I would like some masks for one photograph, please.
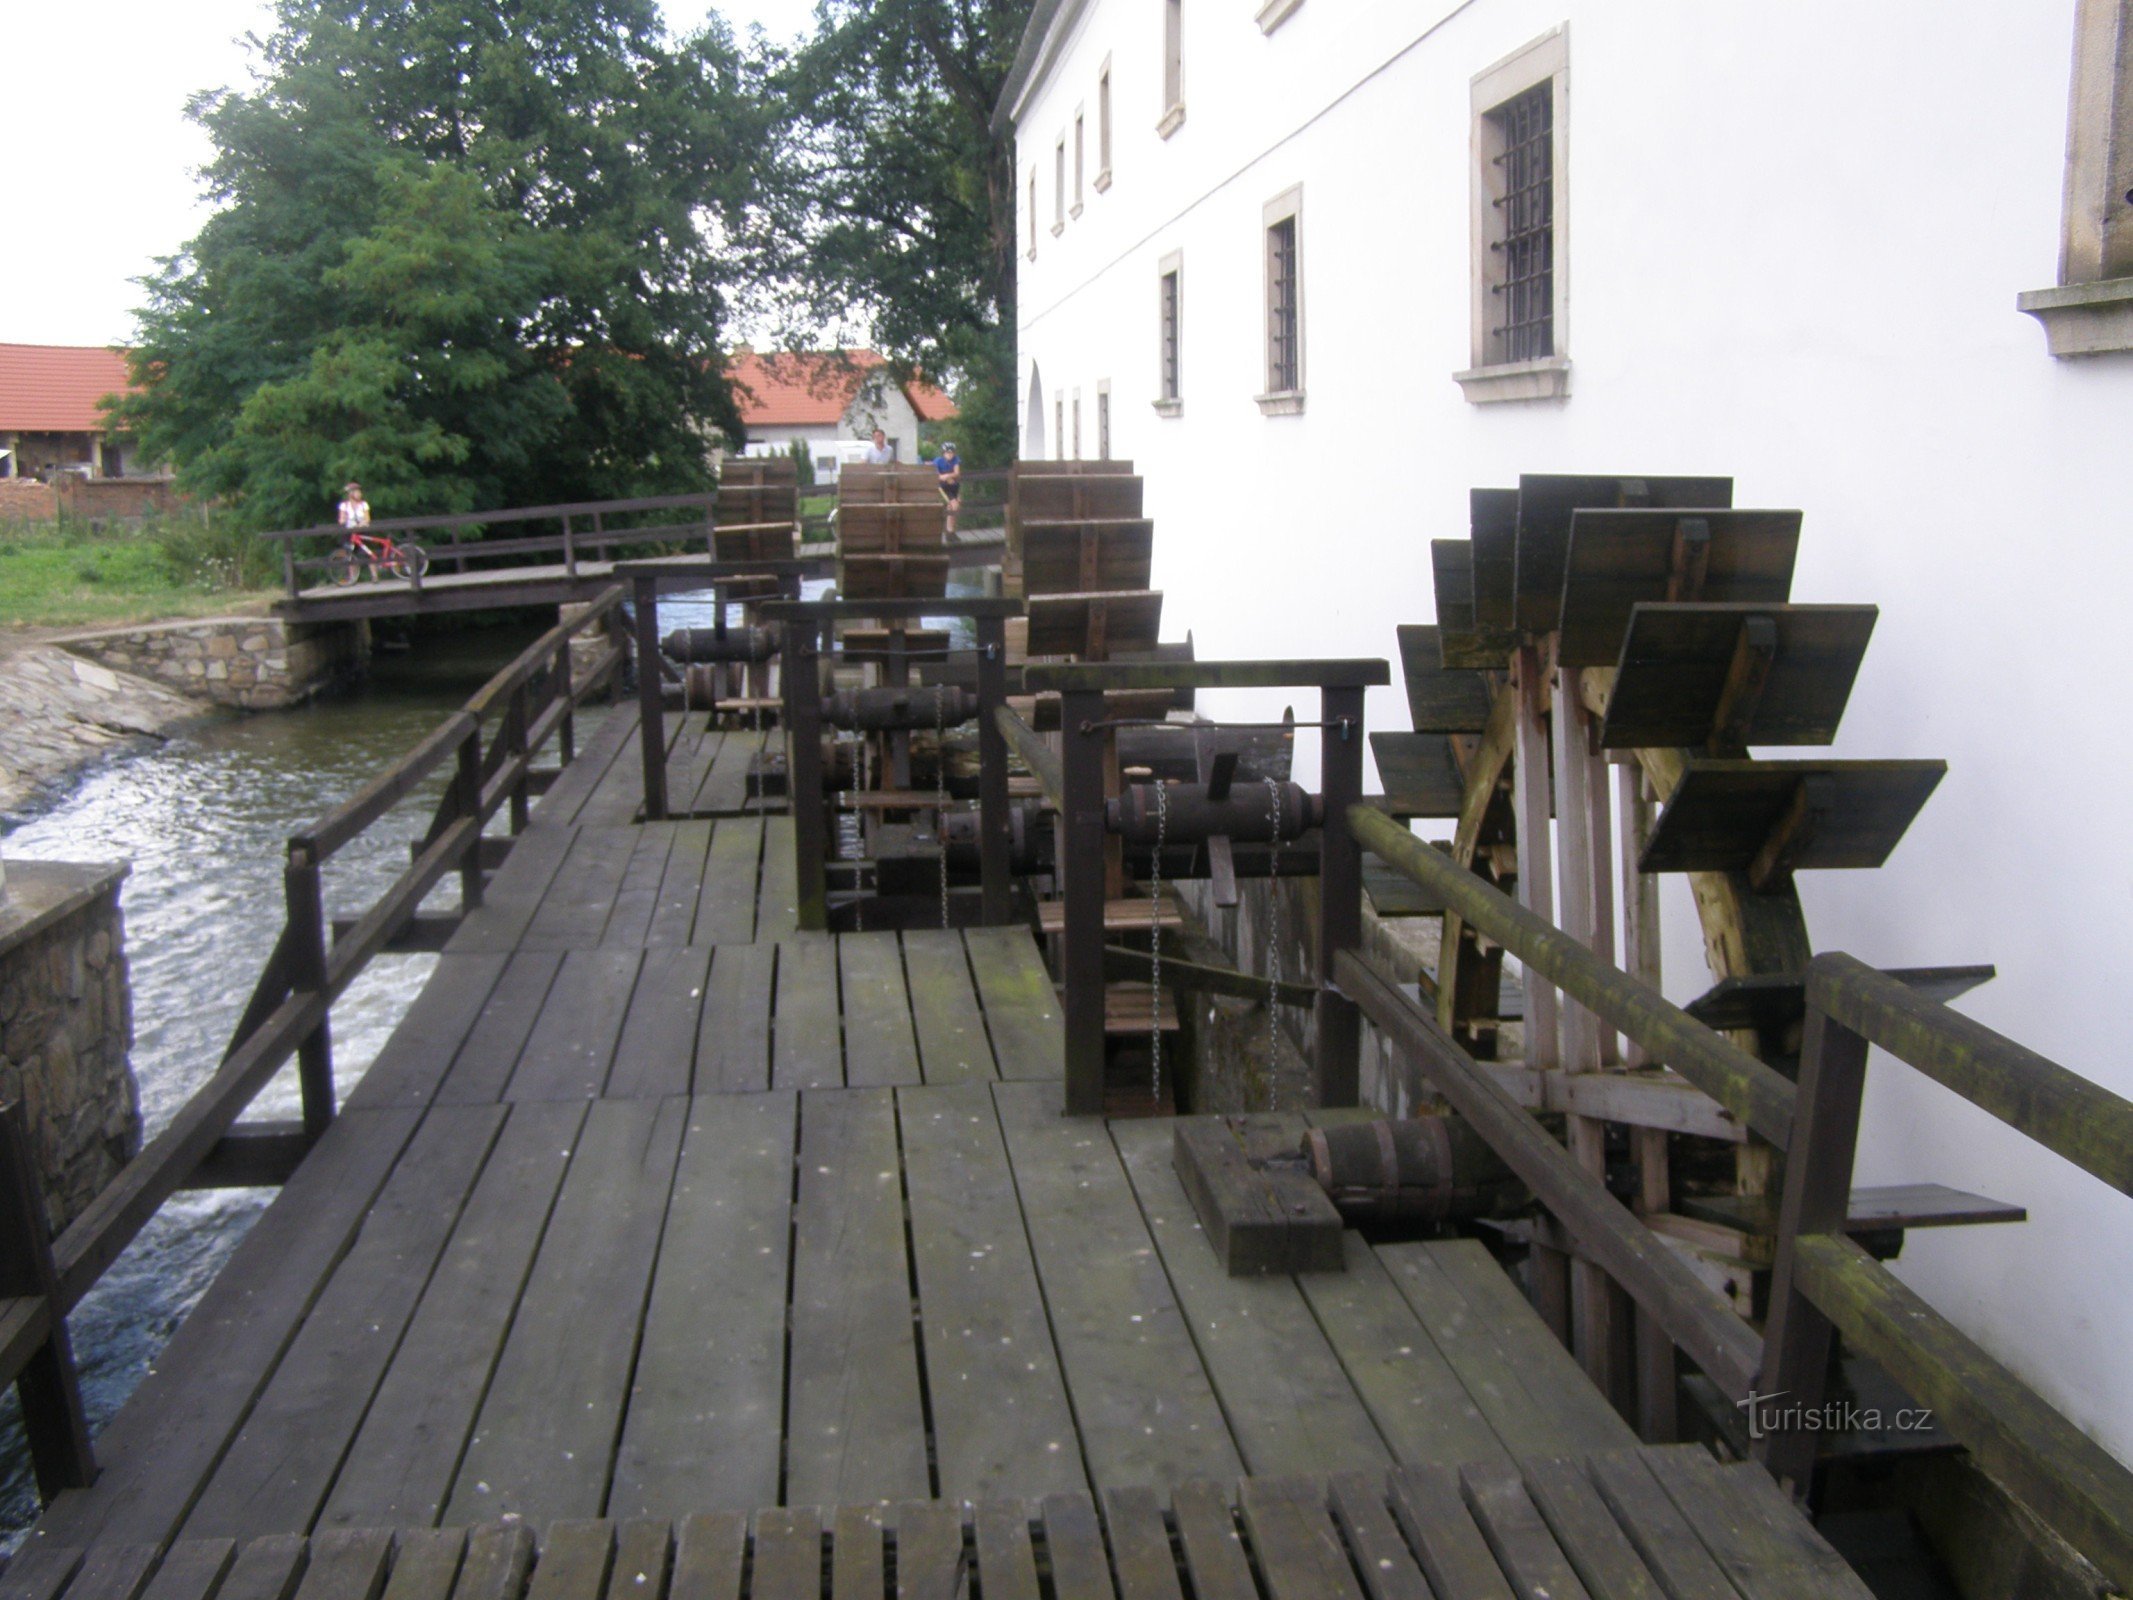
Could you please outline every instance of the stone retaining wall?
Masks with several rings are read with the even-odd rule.
[[[361,674],[369,656],[368,622],[298,623],[275,617],[238,617],[76,635],[60,641],[66,649],[120,671],[149,678],[214,704],[245,709],[270,709],[299,704],[330,685]]]
[[[118,894],[128,868],[15,861],[8,865],[0,898],[0,1100],[20,1102],[41,1169],[47,1208],[55,1232],[64,1227],[113,1179],[140,1146],[141,1127],[137,1086],[128,1060],[132,1034],[130,991]]]
[[[171,728],[213,713],[207,704],[141,678],[116,672],[55,647],[38,646],[11,650],[0,646],[0,814],[29,802],[41,787],[56,782],[85,764],[144,737],[159,737]]]

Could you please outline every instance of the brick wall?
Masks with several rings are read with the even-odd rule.
[[[15,519],[49,520],[57,515],[58,501],[55,487],[29,478],[0,478],[0,521]]]

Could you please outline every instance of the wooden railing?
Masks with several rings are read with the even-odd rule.
[[[1783,1153],[1784,1179],[1769,1318],[1761,1338],[1513,1098],[1490,1066],[1477,1062],[1353,947],[1339,950],[1328,976],[1397,1047],[1418,1078],[1411,1088],[1443,1098],[1482,1134],[1543,1203],[1581,1257],[1597,1265],[1637,1303],[1640,1359],[1654,1339],[1680,1347],[1733,1402],[1752,1407],[1759,1459],[1803,1495],[1814,1463],[1833,1332],[1878,1362],[1993,1476],[2120,1587],[2133,1589],[2133,1474],[1848,1237],[1852,1168],[1869,1044],[1883,1049],[2118,1189],[2133,1195],[2133,1104],[1842,953],[1816,956],[1806,975],[1806,1020],[1798,1087],[1367,804],[1346,813],[1356,841],[1518,958],[1533,980],[1552,985],[1633,1040]]]
[[[2133,1195],[2133,1104],[1968,1018],[1919,997],[1894,980],[1841,953],[1829,953],[1809,965],[1795,1137],[1787,1163],[1760,1396],[1759,1456],[1779,1479],[1805,1485],[1819,1437],[1808,1422],[1822,1407],[1833,1331],[1873,1358],[2003,1485],[2123,1589],[2133,1590],[2133,1473],[1846,1236],[1845,1224],[1868,1052],[1873,1044],[2119,1190]]]
[[[365,531],[401,535],[445,535],[448,543],[426,544],[433,568],[449,562],[458,572],[467,572],[469,562],[536,556],[560,557],[567,575],[575,577],[579,559],[607,560],[616,550],[699,542],[707,551],[715,514],[716,494],[698,493],[375,520]],[[289,599],[297,598],[302,588],[301,573],[323,570],[332,547],[343,539],[343,530],[333,524],[264,533],[261,537],[281,544],[285,588]],[[508,539],[479,538],[462,543],[465,533],[485,534],[487,529],[541,522],[560,523],[559,532]],[[685,515],[636,526],[627,520],[655,512],[677,512]],[[297,547],[305,541],[328,543],[317,555],[299,556]]]
[[[575,757],[575,708],[614,674],[623,653],[612,641],[588,672],[573,682],[570,649],[581,636],[606,628],[624,593],[612,586],[581,613],[545,634],[391,768],[327,815],[289,837],[284,871],[286,921],[219,1066],[172,1120],[56,1238],[50,1238],[17,1106],[0,1116],[0,1298],[0,1380],[17,1382],[40,1488],[46,1496],[94,1479],[65,1318],[165,1202],[183,1187],[281,1182],[335,1117],[331,1031],[332,1005],[374,957],[416,927],[422,902],[447,874],[458,873],[464,909],[482,903],[484,826],[508,806],[514,833],[526,822],[536,754],[554,739],[563,765]],[[446,766],[453,773],[407,868],[370,908],[329,937],[322,877],[324,865]],[[303,1121],[237,1126],[237,1118],[292,1056],[298,1061]]]

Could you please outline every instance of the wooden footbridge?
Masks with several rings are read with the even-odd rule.
[[[1361,795],[1362,687],[1384,664],[1105,659],[1112,588],[964,604],[977,640],[932,651],[900,595],[760,607],[782,626],[777,727],[759,695],[679,710],[658,683],[589,724],[580,705],[614,676],[616,586],[542,640],[393,770],[289,842],[289,922],[221,1070],[93,1208],[48,1239],[13,1119],[1,1119],[9,1290],[0,1349],[22,1389],[48,1510],[0,1580],[4,1600],[764,1600],[831,1595],[1156,1600],[1863,1596],[1869,1591],[1803,1515],[1818,1443],[1790,1411],[1761,1416],[1753,1460],[1687,1441],[1677,1379],[1818,1405],[1833,1339],[1876,1360],[1990,1476],[2112,1582],[2133,1581],[2133,1477],[1893,1279],[1864,1246],[1849,1166],[1868,1040],[2132,1191],[2133,1107],[1844,956],[1736,975],[1709,1027],[1533,903],[1541,809],[1528,636],[1473,666],[1490,569],[1478,523],[1467,584],[1442,583],[1433,653],[1403,640],[1422,746],[1379,745],[1390,794]],[[1228,1124],[1150,1114],[1190,1095],[1138,1092],[1139,1076],[1184,1046],[1170,995],[1255,992],[1260,978],[1161,953],[1163,883],[1210,875],[1225,894],[1281,871],[1316,878],[1318,967],[1271,992],[1312,1009],[1313,1103]],[[279,1182],[279,1193],[92,1452],[74,1394],[65,1315],[165,1198],[209,1182]],[[1302,1135],[1376,1121],[1362,1100],[1452,1109],[1531,1198],[1508,1225],[1355,1228],[1294,1199]],[[1713,788],[1706,821],[1679,822],[1707,767],[1688,757],[1643,859],[1729,877],[1706,896],[1753,929],[1793,870],[1873,856],[1892,802],[1819,764],[1774,803]],[[1650,650],[1725,660],[1649,712],[1679,749],[1783,719],[1820,730],[1814,623],[1762,592],[1720,647],[1681,629]],[[1319,685],[1325,778],[1314,796],[1215,748],[1192,779],[1199,745],[1137,747],[1150,697],[1240,681]],[[331,1003],[367,961],[387,948],[439,949],[436,972],[344,1106],[333,1103]],[[406,876],[359,918],[329,917],[323,881],[336,851],[403,803],[435,807]],[[1762,1306],[1744,1305],[1669,1234],[1721,1159],[1741,1250],[1761,1249]],[[1388,971],[1363,935],[1365,881],[1390,904],[1395,879],[1448,924],[1436,974]],[[660,592],[742,576],[732,562],[628,564],[641,647],[657,648]],[[1727,596],[1630,609],[1602,728],[1628,715],[1649,629]],[[1071,609],[1082,663],[1010,660],[1008,622]],[[238,1123],[261,1084],[293,1058],[306,1091],[303,1126]],[[1659,586],[1735,572],[1672,512]],[[1509,1020],[1470,974],[1508,949],[1526,968],[1526,1017]],[[1548,1005],[1595,1039],[1590,1062],[1550,1053]],[[1958,1217],[1928,1195],[1866,1237]],[[981,770],[950,793],[951,729],[962,723]],[[1415,838],[1405,815],[1459,817],[1449,849]],[[1556,781],[1559,828],[1607,784]],[[1119,970],[1145,959],[1141,1009],[1120,1022]],[[919,680],[820,693],[863,666]],[[1507,508],[1513,528],[1558,482],[1532,479]],[[938,873],[938,895],[897,887],[912,858]],[[1566,849],[1565,897],[1597,880]],[[967,851],[946,817],[977,803]],[[421,909],[449,875],[461,908]],[[1625,1207],[1611,1160],[1646,1185]],[[1084,534],[1081,575],[1115,535]],[[884,584],[921,566],[887,549]]]

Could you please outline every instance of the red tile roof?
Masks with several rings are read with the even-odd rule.
[[[107,426],[98,404],[106,396],[131,389],[125,352],[115,348],[13,344],[0,343],[0,431],[47,432],[103,432]]]
[[[868,373],[884,364],[884,358],[872,350],[856,349],[839,352],[785,352],[762,354],[743,348],[728,358],[727,373],[734,385],[734,397],[745,424],[753,429],[787,426],[833,426],[841,422]],[[921,420],[940,421],[957,415],[956,405],[942,390],[917,380],[902,386]]]

